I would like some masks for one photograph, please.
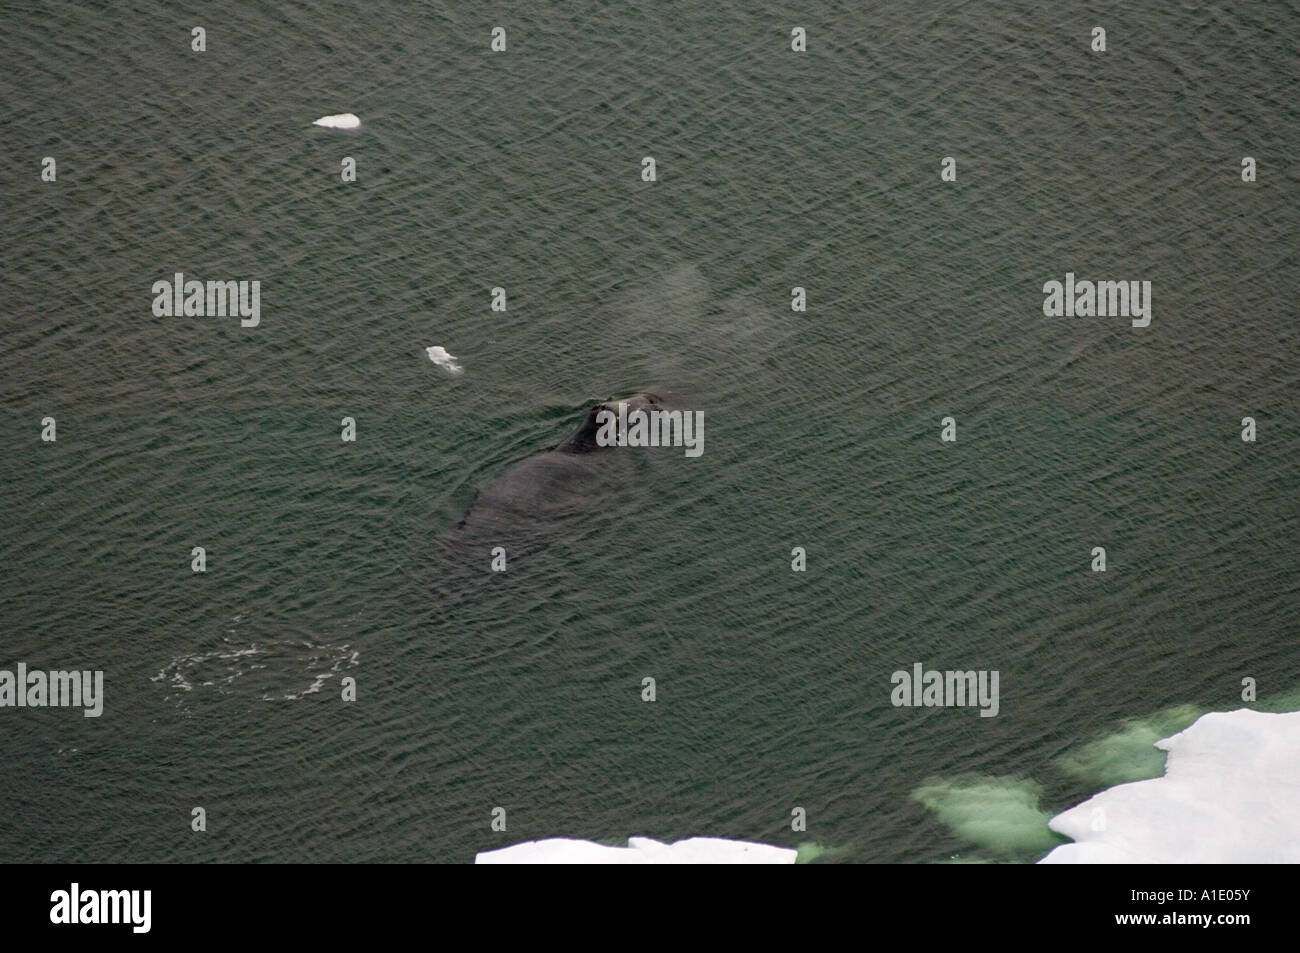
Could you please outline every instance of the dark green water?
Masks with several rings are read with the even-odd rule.
[[[1172,5],[1160,10],[1033,3],[827,4],[793,14],[780,4],[522,4],[486,10],[393,3],[161,4],[56,4],[3,12],[4,347],[0,349],[0,665],[104,670],[105,712],[0,709],[0,860],[470,861],[476,851],[537,837],[718,836],[842,847],[844,860],[931,862],[970,848],[909,795],[933,778],[1032,776],[1052,812],[1096,789],[1054,767],[1056,758],[1128,719],[1178,704],[1235,708],[1244,675],[1267,693],[1300,685],[1297,241],[1300,237],[1300,14],[1293,4]],[[704,456],[658,453],[536,557],[449,605],[431,595],[450,575],[437,543],[488,480],[569,432],[592,400],[645,388],[680,388],[707,420]],[[914,664],[1001,672],[1000,714],[890,706],[890,673]],[[153,317],[151,285],[179,271],[201,279],[260,279],[262,320]],[[1041,287],[1065,276],[1152,281],[1154,320],[1043,317]],[[313,118],[352,110],[363,120],[356,133],[312,128]],[[450,378],[424,356],[431,344],[457,355],[466,372]],[[789,51],[790,27],[809,28],[808,53]],[[1107,27],[1107,53],[1087,49],[1092,25]],[[496,23],[508,27],[508,52],[487,49]],[[808,572],[790,572],[791,547],[807,547]],[[793,285],[808,289],[808,313],[790,312]],[[957,157],[957,182],[940,182],[940,158]],[[190,572],[191,547],[207,548],[208,572]],[[1108,572],[1090,572],[1091,547],[1107,548]],[[957,418],[958,443],[938,440],[945,415]],[[1258,182],[1240,181],[1243,155],[1258,159]],[[207,809],[208,832],[189,831],[193,806]],[[808,832],[790,831],[792,807],[807,808]],[[1256,444],[1238,437],[1245,415],[1259,421]],[[657,158],[658,182],[640,181],[644,155]],[[357,678],[357,701],[340,701],[341,677]],[[194,25],[207,28],[207,52],[189,50]],[[342,157],[357,159],[357,182],[340,182]],[[57,443],[40,441],[44,416],[57,418]],[[57,183],[39,179],[45,155],[57,158]],[[507,288],[509,310],[488,309],[495,286]],[[343,416],[356,418],[357,442],[339,440]],[[489,829],[495,806],[507,809],[508,833]],[[645,675],[657,679],[658,701],[640,701]]]

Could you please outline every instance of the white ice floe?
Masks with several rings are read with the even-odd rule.
[[[449,374],[458,375],[463,372],[463,368],[454,356],[449,354],[444,348],[437,346],[426,347],[426,352],[433,363],[445,369]]]
[[[755,843],[715,838],[697,837],[668,844],[644,837],[630,837],[627,847],[607,846],[584,840],[558,838],[527,842],[477,854],[475,864],[794,864],[797,854],[796,850]]]
[[[1048,826],[1076,842],[1053,849],[1040,863],[1300,863],[1300,712],[1268,713],[1242,709],[1205,714],[1188,728],[1155,744],[1168,753],[1164,777],[1117,785],[1051,819]]]
[[[329,128],[340,129],[357,129],[361,123],[359,118],[351,113],[340,114],[325,116],[314,121],[313,125]]]

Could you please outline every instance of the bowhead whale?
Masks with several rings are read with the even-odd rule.
[[[491,564],[504,553],[508,573],[515,568],[515,560],[543,549],[563,522],[590,512],[629,481],[626,459],[643,451],[634,448],[601,445],[597,438],[601,411],[616,412],[620,399],[630,411],[664,409],[662,398],[654,393],[638,393],[630,397],[596,403],[587,410],[580,425],[554,447],[521,460],[479,490],[465,516],[437,541],[442,564],[434,586],[441,598],[454,598],[459,587],[471,592],[495,573]]]

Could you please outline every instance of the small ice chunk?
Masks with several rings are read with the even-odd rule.
[[[313,125],[329,128],[342,129],[357,129],[361,123],[359,118],[350,112],[345,114],[328,115],[314,121]]]
[[[458,362],[456,358],[440,346],[431,346],[425,349],[430,359],[435,365],[444,368],[450,375],[458,375],[463,372],[463,368]]]
[[[526,842],[495,850],[480,852],[476,857],[475,864],[794,864],[797,854],[795,850],[757,843],[705,837],[691,838],[668,844],[644,837],[630,837],[627,847],[612,847],[578,839],[556,838]]]

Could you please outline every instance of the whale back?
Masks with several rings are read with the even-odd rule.
[[[437,563],[434,586],[438,599],[448,607],[475,596],[496,577],[507,576],[560,536],[582,534],[583,524],[638,480],[640,448],[600,447],[596,440],[600,410],[617,411],[617,399],[590,407],[580,425],[554,448],[519,461],[479,490],[464,517],[438,539],[436,546]],[[663,406],[657,396],[640,394],[624,399],[631,409]],[[495,550],[505,550],[506,573],[492,571]]]

